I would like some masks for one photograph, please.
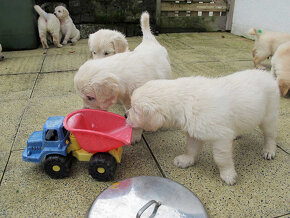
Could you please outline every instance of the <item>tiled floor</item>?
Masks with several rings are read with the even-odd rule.
[[[61,180],[52,180],[43,171],[41,165],[23,162],[21,155],[30,134],[36,130],[41,130],[44,123],[49,116],[65,115],[82,106],[81,99],[74,93],[73,78],[76,71],[88,58],[87,40],[83,39],[74,46],[67,45],[62,48],[39,49],[27,51],[4,52],[6,59],[0,63],[0,130],[2,134],[0,142],[0,217],[81,217],[85,216],[92,203],[99,193],[114,182],[139,175],[158,176],[164,176],[182,184],[193,192],[203,203],[210,217],[288,217],[290,209],[289,174],[290,141],[289,137],[290,121],[290,98],[281,98],[279,127],[278,148],[276,158],[270,161],[264,160],[260,155],[263,139],[261,132],[257,130],[244,135],[234,142],[235,147],[234,158],[237,172],[239,176],[237,184],[233,186],[228,186],[220,179],[218,170],[213,159],[210,145],[205,146],[199,161],[196,165],[187,169],[176,168],[172,163],[175,156],[181,154],[185,146],[185,135],[179,130],[163,130],[156,132],[146,132],[141,142],[133,146],[125,146],[122,163],[118,167],[114,181],[108,182],[97,182],[90,177],[87,171],[88,164],[75,161],[72,168],[71,177]],[[174,78],[185,76],[200,75],[215,77],[230,74],[236,71],[253,68],[251,53],[253,41],[226,33],[187,33],[183,34],[159,34],[158,39],[168,50],[171,60]],[[133,37],[128,39],[131,51],[141,42],[141,37]],[[120,114],[124,114],[121,105],[117,105],[110,110]],[[267,61],[263,64],[269,67],[271,62]]]

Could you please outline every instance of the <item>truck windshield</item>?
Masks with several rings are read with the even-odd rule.
[[[58,141],[58,135],[56,130],[47,130],[46,132],[45,139],[48,141]]]

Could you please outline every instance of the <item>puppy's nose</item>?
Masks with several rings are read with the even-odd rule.
[[[126,111],[124,117],[127,118],[128,118],[128,111]]]
[[[53,14],[56,15],[55,11]]]

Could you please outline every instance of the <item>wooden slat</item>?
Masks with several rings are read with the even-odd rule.
[[[174,2],[178,1],[184,3],[185,2],[189,2],[189,1],[193,3],[203,2],[206,3],[212,2],[215,0],[162,0],[162,2]]]
[[[213,3],[215,4],[209,3],[205,3],[199,4],[201,3],[191,4],[185,4],[187,3],[178,4],[167,2],[161,2],[161,11],[213,11],[211,12],[219,11],[226,12],[226,10],[227,8],[225,3]]]
[[[209,16],[205,17],[200,16],[180,17],[162,17],[161,15],[160,32],[164,33],[175,32],[189,32],[216,31],[224,31],[225,29],[226,20],[226,16],[222,16],[210,17]]]

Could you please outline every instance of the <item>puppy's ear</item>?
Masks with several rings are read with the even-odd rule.
[[[92,82],[91,85],[95,92],[96,97],[100,103],[100,107],[103,109],[106,109],[117,102],[118,97],[120,89],[119,84],[118,78],[115,75],[111,74],[102,74],[94,77],[91,82]]]
[[[63,8],[63,13],[65,16],[66,17],[70,16],[69,15],[69,11],[65,8]]]
[[[280,91],[282,96],[285,97],[289,91],[290,87],[290,82],[285,81],[281,79],[279,81],[279,85]]]
[[[113,44],[115,51],[115,53],[121,53],[127,51],[128,45],[128,43],[124,36],[118,36],[114,38],[113,39]]]

